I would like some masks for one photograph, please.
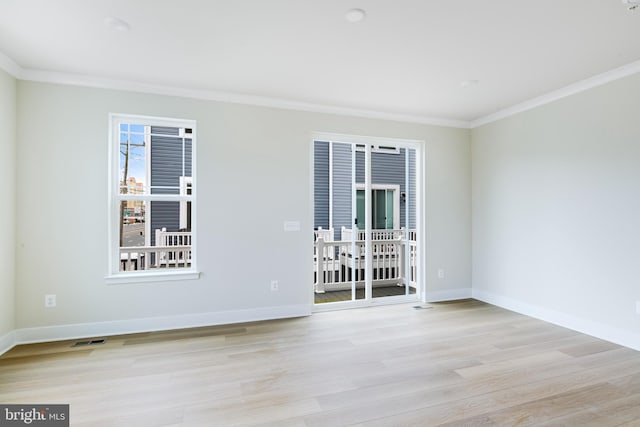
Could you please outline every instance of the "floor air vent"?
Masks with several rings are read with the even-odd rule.
[[[76,342],[71,346],[73,347],[79,347],[93,345],[104,344],[106,341],[106,339],[97,339],[93,340],[81,341]]]

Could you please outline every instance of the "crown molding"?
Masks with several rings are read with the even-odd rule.
[[[150,84],[132,81],[103,78],[91,76],[23,68],[0,51],[0,67],[17,79],[21,80],[107,89],[206,100],[300,111],[394,121],[456,128],[473,129],[558,100],[640,72],[640,60],[622,66],[572,84],[557,90],[493,113],[470,121],[438,118],[416,115],[407,115],[360,109],[302,102],[284,99],[249,95],[228,92],[194,89]]]
[[[20,79],[22,78],[23,70],[18,64],[6,55],[0,51],[0,69],[4,70],[15,78]]]
[[[19,80],[69,85],[134,92],[206,100],[293,110],[320,113],[395,121],[458,128],[469,128],[469,122],[462,120],[446,119],[415,115],[407,115],[352,108],[310,103],[277,98],[265,97],[218,91],[195,89],[149,84],[140,82],[97,77],[93,76],[23,68],[5,54],[0,51],[0,67]]]
[[[576,82],[565,87],[499,111],[483,117],[474,120],[469,123],[471,129],[503,119],[514,115],[558,100],[608,83],[640,72],[640,60],[633,62],[595,76]]]
[[[108,89],[188,98],[267,107],[291,110],[359,117],[457,128],[469,128],[469,121],[435,118],[415,115],[406,115],[343,107],[302,102],[276,98],[240,94],[228,92],[185,88],[150,84],[132,81],[103,78],[85,75],[28,69],[24,69],[21,73],[20,80]]]

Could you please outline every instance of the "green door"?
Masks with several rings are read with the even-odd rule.
[[[381,229],[393,229],[394,209],[394,190],[388,189],[374,189],[372,192],[372,229],[380,230]],[[357,190],[356,198],[357,208],[357,225],[360,230],[364,229],[366,224],[365,211],[365,194],[364,190]]]

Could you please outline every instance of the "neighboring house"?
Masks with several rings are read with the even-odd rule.
[[[372,153],[371,168],[372,196],[372,229],[383,229],[416,228],[416,150],[392,147],[377,147]],[[352,149],[354,145],[343,143],[316,141],[314,145],[314,228],[333,229],[335,240],[341,240],[341,227],[351,228],[353,224],[352,217]],[[364,214],[364,164],[365,154],[356,144],[356,169],[355,180],[356,186],[357,224],[362,230],[366,221]],[[407,226],[407,207],[409,217]]]
[[[144,211],[144,203],[139,200],[129,200],[125,202],[124,219],[125,223],[138,222],[144,219],[145,212]],[[126,187],[127,194],[144,194],[144,184],[141,182],[137,182],[135,177],[128,177],[126,185],[121,181],[121,185]]]
[[[188,195],[190,191],[192,172],[192,139],[185,139],[183,148],[183,138],[179,133],[180,129],[173,127],[161,127],[151,126],[149,161],[148,165],[150,177],[151,194],[176,194],[176,192],[183,192]],[[152,246],[156,245],[155,238],[155,230],[166,228],[167,232],[191,231],[191,211],[190,202],[151,201],[147,219],[150,224],[150,242]]]

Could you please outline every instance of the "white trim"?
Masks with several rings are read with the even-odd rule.
[[[396,154],[400,154],[400,149],[397,145],[392,147],[386,146],[382,144],[377,144],[371,147],[371,152],[374,153]],[[355,144],[355,150],[359,152],[365,152],[365,144]]]
[[[409,295],[401,295],[382,297],[371,298],[370,300],[363,299],[333,302],[327,303],[321,303],[313,305],[313,313],[326,312],[340,310],[367,308],[379,306],[412,303],[420,302],[419,295],[415,294],[411,294]]]
[[[416,232],[419,238],[418,243],[418,275],[417,279],[418,287],[415,295],[410,296],[410,301],[420,301],[424,292],[423,271],[425,263],[420,255],[426,249],[424,212],[420,207],[423,199],[421,177],[426,175],[426,160],[426,142],[422,140],[354,135],[315,131],[312,135],[312,145],[316,141],[329,142],[330,146],[334,143],[342,143],[355,147],[355,144],[364,144],[369,150],[364,151],[369,153],[369,160],[365,159],[365,163],[370,163],[370,147],[374,145],[394,146],[407,149],[414,149],[416,153],[415,165],[416,171]],[[325,303],[315,304],[315,298],[312,298],[313,311],[321,311],[368,306],[374,300],[374,305],[379,303],[369,295],[365,295],[365,299],[355,301],[355,281],[352,281],[352,300],[344,302]],[[355,157],[356,149],[351,149],[352,159],[351,177],[352,187],[352,199],[356,197],[357,186],[355,182]],[[365,191],[365,195],[370,194],[372,185],[370,179],[365,179],[365,188],[369,186],[369,192]],[[356,204],[352,202],[352,218],[357,217]],[[391,303],[402,302],[394,297],[384,297]],[[315,174],[311,174],[310,188],[314,188]],[[395,195],[398,199],[397,211],[399,216],[399,185]],[[312,156],[311,163],[313,169],[315,152],[312,147]],[[370,259],[364,270],[368,272],[370,264]],[[352,249],[355,253],[355,238]],[[313,295],[313,286],[310,286],[312,297]],[[370,247],[366,252],[371,255]],[[312,198],[312,207],[314,200],[315,194]],[[369,238],[366,244],[370,244]],[[354,239],[357,234],[353,233]],[[367,277],[365,272],[365,282]]]
[[[155,282],[186,280],[194,280],[199,279],[200,275],[198,271],[191,269],[165,269],[160,272],[145,270],[147,271],[131,272],[124,272],[109,274],[104,279],[106,284],[146,283]]]
[[[194,201],[192,196],[185,196],[181,194],[115,194],[114,196],[118,201],[123,200],[131,200],[154,201],[173,201],[175,202],[183,200],[186,201]]]
[[[113,113],[109,113],[109,118],[114,121],[119,120],[126,122],[144,122],[144,125],[163,127],[184,127],[191,128],[193,133],[191,139],[195,139],[197,122],[196,120],[190,119],[167,117],[152,116],[131,114]]]
[[[24,71],[19,65],[4,53],[0,52],[0,69],[4,70],[15,78],[18,79],[22,79]]]
[[[108,188],[108,253],[106,283],[110,284],[199,279],[197,268],[197,220],[195,215],[196,205],[196,170],[197,124],[196,120],[114,113],[109,113],[108,158],[109,171]],[[191,268],[168,269],[161,272],[145,270],[132,273],[120,272],[120,251],[118,242],[119,222],[118,206],[121,200],[141,200],[147,202],[156,200],[177,202],[186,201],[192,202],[192,209]],[[192,141],[191,155],[192,159],[191,188],[191,195],[175,194],[167,195],[147,194],[150,188],[149,164],[147,164],[147,180],[145,194],[131,194],[123,195],[119,193],[120,171],[120,126],[124,123],[137,123],[145,126],[145,142],[151,126],[160,126],[176,128],[189,128],[192,132],[188,138]],[[149,221],[145,221],[145,231],[149,230]],[[185,137],[182,133],[178,136],[184,142]],[[148,216],[149,209],[145,209],[145,216]]]
[[[99,322],[36,327],[15,330],[16,344],[24,344],[84,338],[109,336],[134,333],[149,332],[239,323],[297,317],[308,316],[311,312],[308,305],[289,305],[282,306],[240,310],[190,314],[170,316]]]
[[[193,188],[193,177],[189,176],[180,176],[179,179],[180,190],[180,194],[184,196],[190,196]],[[182,230],[187,229],[187,227],[189,220],[187,217],[188,210],[187,207],[187,203],[193,200],[181,200],[180,203],[179,224],[179,228]],[[184,139],[183,144],[184,146]]]
[[[108,89],[206,100],[300,111],[341,115],[430,125],[457,128],[469,128],[469,121],[413,115],[408,115],[353,108],[302,102],[279,98],[275,98],[227,92],[156,85],[133,81],[104,78],[92,76],[31,69],[21,69],[20,76],[21,80],[107,89]]]
[[[334,173],[333,142],[329,141],[328,143],[329,153],[329,162],[328,160],[329,168],[329,224],[328,222],[329,229],[333,229],[333,219],[334,215],[333,211],[334,205],[333,195],[334,191]],[[314,170],[315,168],[315,160],[314,162]],[[315,148],[313,154],[315,155]],[[315,201],[315,194],[314,199]],[[315,182],[315,176],[314,179]],[[315,216],[315,210],[314,213]]]
[[[144,201],[145,209],[145,245],[150,247],[152,234],[151,225],[151,220],[150,203]],[[145,126],[144,138],[145,144],[145,159],[151,159],[151,149],[152,151],[151,142],[151,130],[149,125],[149,129]],[[148,190],[151,186],[151,167],[146,168],[145,180]],[[116,192],[117,195],[120,192]]]
[[[337,133],[313,131],[313,141],[324,141],[348,144],[358,144],[381,145],[387,146],[392,145],[396,145],[403,148],[415,148],[424,147],[425,140],[395,138],[382,137],[359,135],[353,135]]]
[[[514,115],[558,100],[605,84],[640,72],[640,60],[634,62],[566,86],[560,89],[526,101],[469,122],[469,127],[473,129],[483,125],[503,119]]]
[[[293,110],[377,119],[465,129],[472,129],[560,99],[640,72],[640,60],[622,66],[572,84],[560,89],[473,120],[460,120],[390,113],[368,110],[293,101],[284,99],[264,97],[217,91],[191,89],[142,83],[132,81],[102,78],[91,76],[23,68],[0,51],[0,67],[17,79],[31,81],[135,92],[180,97]]]
[[[425,291],[425,297],[423,302],[432,302],[449,301],[456,300],[467,299],[472,297],[472,288],[461,288],[445,290],[433,291]]]
[[[473,298],[493,305],[557,325],[630,348],[640,351],[640,333],[634,333],[614,327],[554,310],[522,302],[512,298],[481,290],[473,289]]]
[[[365,268],[364,272],[365,276],[365,301],[372,301],[373,297],[373,268],[372,225],[372,173],[371,169],[372,160],[371,145],[365,144],[364,174],[365,186],[364,192],[365,200],[365,210],[364,214],[365,222]],[[352,186],[356,186],[357,163],[354,170]],[[352,199],[352,204],[356,204],[356,214],[355,218],[357,218],[357,188],[355,190],[356,197]],[[353,232],[354,238],[358,240],[357,233]],[[405,280],[408,284],[408,274],[407,272]],[[409,172],[405,170],[405,175]],[[352,254],[357,253],[353,250]]]
[[[17,343],[16,342],[16,334],[14,330],[13,330],[2,336],[0,336],[0,355],[1,355],[7,352],[13,348]]]
[[[426,293],[426,261],[428,254],[427,249],[427,233],[428,225],[426,219],[426,215],[429,199],[426,194],[427,182],[427,166],[426,159],[427,143],[425,142],[423,146],[416,149],[415,154],[415,166],[416,172],[415,182],[416,236],[420,243],[416,249],[417,275],[416,279],[417,287],[416,292],[420,294],[420,298],[424,301]]]

